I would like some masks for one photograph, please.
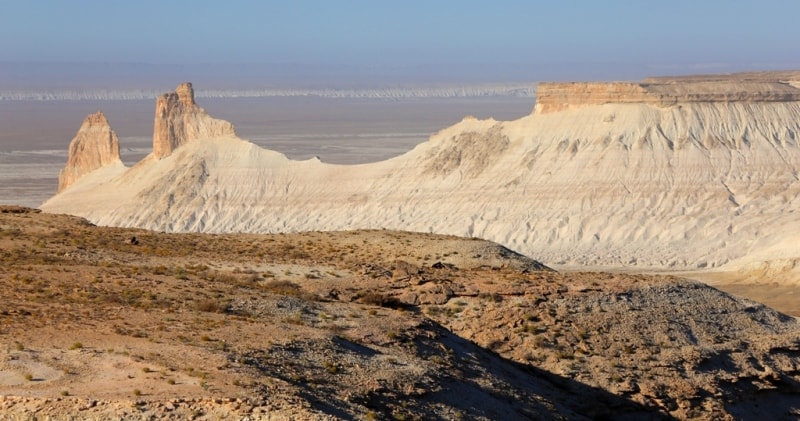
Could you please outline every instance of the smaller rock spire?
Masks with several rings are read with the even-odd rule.
[[[119,140],[102,111],[99,111],[86,117],[76,135],[70,143],[67,162],[59,175],[59,183],[58,192],[62,191],[71,185],[82,176],[101,167],[114,163],[121,162],[119,151]]]

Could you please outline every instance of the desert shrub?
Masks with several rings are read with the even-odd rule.
[[[213,282],[218,282],[231,284],[235,284],[238,282],[238,278],[235,275],[228,273],[216,271],[204,271],[199,274],[202,275],[205,280]]]
[[[262,285],[263,289],[274,294],[280,295],[297,297],[298,298],[309,301],[319,301],[320,297],[313,293],[303,290],[301,286],[293,282],[285,280],[276,280],[270,281]]]
[[[560,360],[566,359],[571,360],[575,358],[574,354],[571,350],[559,348],[560,349],[557,349],[554,356]]]
[[[486,346],[486,348],[492,351],[497,352],[504,344],[504,342],[500,340],[491,340]]]
[[[181,267],[178,267],[173,269],[173,276],[180,280],[188,280],[189,278],[188,273],[186,269]]]
[[[332,374],[336,374],[339,370],[338,366],[333,362],[331,361],[325,361],[324,364],[323,364],[327,371]]]
[[[441,356],[437,355],[434,355],[430,357],[430,361],[436,364],[440,365],[444,365],[446,364],[446,360]]]
[[[439,316],[446,312],[446,309],[442,307],[432,306],[431,307],[427,307],[425,310],[426,314],[433,317]]]
[[[199,311],[205,312],[216,313],[223,313],[228,310],[228,306],[218,300],[212,299],[205,299],[195,303],[195,309]]]
[[[295,246],[290,244],[285,244],[283,247],[283,256],[290,259],[303,260],[308,259],[311,257],[306,251],[300,250]]]
[[[389,296],[376,292],[369,292],[359,297],[358,301],[365,304],[381,306],[382,307],[397,309],[405,307],[405,304],[396,297]]]
[[[503,301],[503,297],[501,294],[497,293],[482,293],[478,296],[482,299],[490,301],[497,303],[499,303]]]
[[[262,288],[277,295],[291,295],[293,296],[298,294],[302,288],[301,286],[297,284],[290,281],[282,280],[274,280],[263,284]]]
[[[294,313],[290,316],[285,318],[283,321],[290,324],[300,325],[304,325],[305,323],[302,316],[302,313],[298,311]]]
[[[165,275],[169,273],[169,269],[165,266],[163,265],[162,265],[152,268],[151,269],[152,273],[156,275]]]

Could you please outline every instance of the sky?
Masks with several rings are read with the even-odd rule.
[[[485,80],[563,78],[601,79],[653,75],[800,68],[800,37],[796,18],[800,15],[800,0],[701,0],[515,1],[359,0],[210,1],[140,0],[136,1],[62,0],[0,0],[0,63],[141,63],[157,65],[278,65],[319,76],[327,72],[375,73],[387,76],[409,74],[445,78],[480,78]]]

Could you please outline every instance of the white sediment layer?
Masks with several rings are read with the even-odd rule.
[[[408,153],[383,162],[349,166],[326,164],[317,160],[295,161],[235,137],[196,140],[177,149],[171,156],[160,160],[147,158],[130,168],[118,164],[91,173],[42,205],[42,210],[80,215],[97,224],[171,231],[233,232],[270,232],[383,228],[473,236],[493,240],[551,265],[629,266],[672,270],[722,267],[775,272],[796,271],[800,233],[797,211],[800,207],[800,102],[745,103],[711,102],[660,107],[642,104],[593,105],[547,114],[533,114],[512,122],[467,119],[438,133]]]
[[[519,84],[488,84],[434,87],[339,89],[327,88],[315,89],[281,88],[223,89],[213,89],[199,90],[195,93],[198,98],[236,98],[259,97],[311,97],[334,98],[395,99],[430,98],[467,98],[500,96],[531,97],[535,95],[536,83],[521,83]],[[9,90],[0,90],[0,101],[48,101],[71,100],[133,100],[150,99],[159,95],[161,91],[144,89],[68,89],[30,90],[13,89]]]

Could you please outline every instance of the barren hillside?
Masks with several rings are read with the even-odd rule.
[[[797,384],[800,379],[800,328],[796,319],[700,284],[671,277],[593,273],[560,274],[492,242],[394,231],[311,232],[294,234],[173,234],[134,229],[96,227],[82,219],[5,206],[0,213],[0,278],[4,292],[0,311],[0,412],[10,417],[142,418],[259,419],[657,419],[661,418],[740,419],[753,418],[792,419],[800,415]]]

